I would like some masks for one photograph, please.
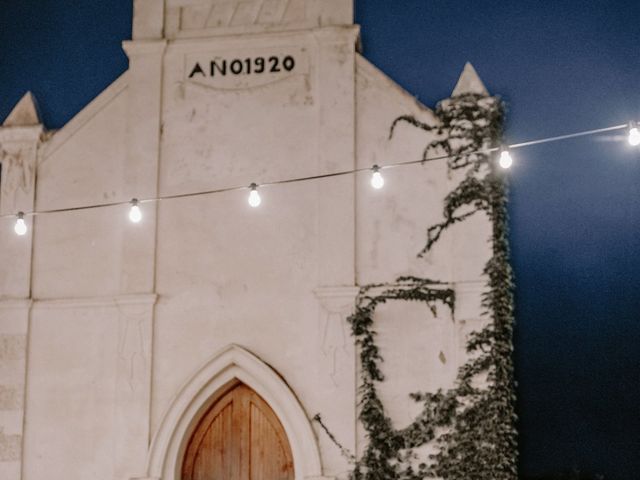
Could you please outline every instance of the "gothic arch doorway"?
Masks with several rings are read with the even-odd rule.
[[[292,476],[297,480],[321,477],[322,471],[318,447],[314,433],[307,415],[296,397],[282,377],[259,358],[240,346],[231,344],[218,352],[194,372],[178,392],[167,409],[153,438],[148,455],[145,477],[166,480],[181,480],[186,451],[193,435],[206,415],[231,387],[240,383],[248,387],[266,403],[285,432],[293,462]]]
[[[199,421],[187,445],[182,464],[181,480],[294,480],[293,459],[290,446],[284,428],[271,408],[255,391],[240,381],[231,381]]]

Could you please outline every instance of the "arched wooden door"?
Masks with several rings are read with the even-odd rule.
[[[292,454],[284,429],[276,416],[266,402],[249,387],[238,382],[216,401],[200,421],[187,445],[182,468],[182,480],[293,480],[294,474]]]

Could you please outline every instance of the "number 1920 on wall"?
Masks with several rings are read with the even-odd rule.
[[[190,71],[188,78],[208,77],[213,78],[217,76],[236,75],[245,75],[271,73],[289,72],[293,71],[296,65],[295,59],[292,55],[280,56],[260,56],[243,58],[223,59],[216,59],[204,64],[204,68],[202,62],[196,62]]]

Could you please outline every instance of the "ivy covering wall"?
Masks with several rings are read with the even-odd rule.
[[[366,432],[367,443],[361,456],[357,458],[341,446],[322,422],[319,414],[315,418],[354,465],[351,477],[356,480],[414,480],[430,478],[449,480],[512,480],[517,478],[517,456],[512,355],[513,311],[513,282],[507,237],[507,191],[503,175],[489,146],[500,146],[505,108],[499,98],[475,94],[465,94],[440,101],[435,112],[440,121],[436,126],[427,125],[410,116],[398,117],[391,126],[390,137],[398,124],[407,123],[417,128],[435,133],[435,140],[426,145],[422,155],[425,161],[436,155],[446,154],[449,170],[462,172],[462,179],[444,199],[442,222],[428,227],[425,246],[417,256],[423,256],[439,241],[444,231],[480,212],[485,212],[492,224],[491,256],[483,269],[487,282],[482,299],[482,309],[488,320],[482,330],[470,333],[466,346],[468,361],[459,368],[453,388],[434,392],[416,392],[410,396],[421,405],[421,413],[404,429],[395,429],[379,396],[378,385],[385,380],[381,366],[383,361],[376,343],[375,314],[377,306],[389,302],[423,302],[435,316],[437,306],[455,309],[455,292],[444,283],[427,278],[401,277],[390,283],[363,286],[358,296],[355,313],[347,318],[360,356],[359,419]],[[414,450],[428,443],[435,445],[435,453],[423,459]]]

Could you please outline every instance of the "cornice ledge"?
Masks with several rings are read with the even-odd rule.
[[[351,43],[355,44],[360,34],[360,29],[359,25],[344,25],[342,26],[325,26],[316,28],[312,30],[313,35],[319,43],[328,44],[334,44]]]
[[[329,298],[344,298],[355,299],[361,288],[357,286],[322,286],[313,290],[313,292],[318,299]]]
[[[122,47],[129,58],[138,55],[144,55],[161,54],[165,51],[167,44],[167,40],[163,39],[161,40],[128,40],[122,42]]]
[[[32,306],[33,302],[31,298],[0,298],[0,310],[11,309],[28,309]]]
[[[486,280],[478,279],[479,280],[457,281],[452,282],[452,286],[457,294],[475,294],[484,292],[486,289]]]
[[[313,291],[321,306],[327,311],[331,313],[342,313],[346,310],[352,311],[355,306],[356,298],[361,289],[356,286],[323,286],[317,288]]]
[[[453,283],[456,299],[455,311],[454,316],[455,320],[461,324],[480,321],[482,320],[480,313],[482,310],[482,295],[487,289],[486,280],[479,279],[477,280],[459,281],[458,283]]]
[[[132,305],[146,305],[153,306],[157,302],[158,294],[126,294],[120,295],[93,297],[63,298],[53,299],[34,299],[34,309],[64,309],[87,308],[114,307],[118,307]]]
[[[43,124],[30,126],[0,126],[0,142],[35,142],[40,140],[44,131]]]

